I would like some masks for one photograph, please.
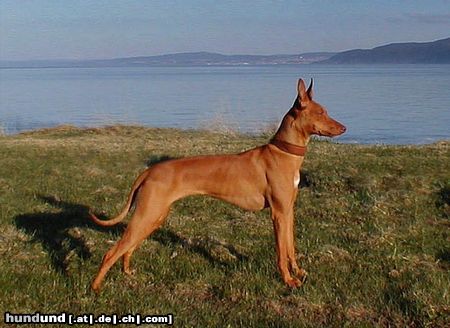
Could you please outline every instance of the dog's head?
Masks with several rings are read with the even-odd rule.
[[[297,130],[301,134],[306,137],[313,135],[317,135],[331,137],[337,136],[342,134],[346,131],[346,127],[344,125],[333,119],[329,116],[325,108],[313,100],[313,79],[307,89],[302,79],[299,79],[298,84],[298,95],[289,114],[294,118],[291,122],[291,126]]]

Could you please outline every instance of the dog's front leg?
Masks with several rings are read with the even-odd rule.
[[[290,232],[290,224],[291,220],[290,216],[289,211],[285,212],[272,208],[272,219],[274,228],[276,243],[277,260],[277,264],[281,274],[283,280],[288,286],[293,287],[299,287],[302,283],[300,280],[291,276],[288,266],[288,259],[292,267],[291,255],[294,256],[294,263],[295,261],[295,255],[291,254],[291,249],[290,245],[291,241]],[[298,268],[297,264],[294,265]],[[293,220],[293,214],[292,217]]]
[[[294,218],[294,210],[293,207],[287,217],[288,223],[288,258],[291,271],[294,275],[300,279],[303,284],[307,276],[307,272],[302,268],[298,266],[295,253],[295,249]]]

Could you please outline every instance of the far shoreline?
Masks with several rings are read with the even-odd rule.
[[[23,136],[49,136],[70,133],[79,133],[83,134],[96,133],[109,133],[112,135],[126,131],[137,130],[149,132],[150,131],[162,131],[165,133],[192,133],[199,134],[203,133],[208,134],[212,133],[225,136],[229,135],[234,137],[238,136],[254,138],[266,138],[268,141],[275,131],[271,126],[265,130],[263,129],[259,132],[242,132],[229,127],[222,127],[216,130],[212,129],[199,127],[195,128],[185,128],[165,126],[149,126],[137,124],[119,124],[107,124],[95,126],[78,126],[71,124],[61,124],[50,126],[46,126],[28,129],[7,133],[2,129],[0,129],[0,138],[11,138]],[[349,140],[341,140],[339,137],[334,139],[323,137],[318,137],[314,136],[313,139],[318,141],[351,146],[363,146],[402,147],[406,147],[438,145],[442,144],[446,145],[450,145],[450,138],[444,138],[422,143],[404,143],[360,142]]]

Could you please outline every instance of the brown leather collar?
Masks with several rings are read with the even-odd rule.
[[[306,152],[307,147],[305,146],[300,146],[296,145],[277,139],[272,139],[269,144],[272,144],[281,150],[290,154],[298,156],[304,156]]]

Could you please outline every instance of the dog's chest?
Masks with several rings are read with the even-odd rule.
[[[294,182],[294,188],[298,188],[300,181],[300,175],[298,171],[294,174],[294,179],[293,184]]]

